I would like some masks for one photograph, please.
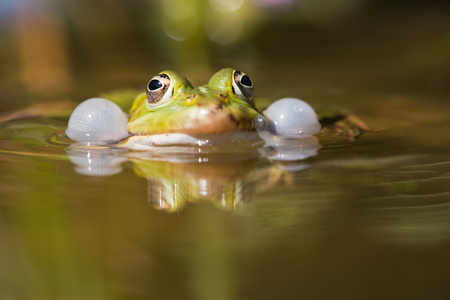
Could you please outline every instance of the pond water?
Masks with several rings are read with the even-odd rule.
[[[63,118],[34,118],[0,123],[0,293],[4,299],[333,299],[447,299],[450,295],[450,154],[449,89],[448,54],[442,55],[440,46],[421,47],[446,31],[448,43],[448,15],[437,10],[423,11],[417,9],[410,18],[395,12],[381,25],[362,23],[371,30],[372,36],[353,36],[358,30],[326,36],[315,45],[334,42],[337,51],[304,49],[305,58],[289,49],[289,57],[271,57],[280,47],[263,47],[268,41],[262,38],[247,47],[259,45],[261,62],[232,59],[229,64],[243,65],[242,69],[252,76],[259,96],[275,99],[284,96],[293,96],[327,107],[349,108],[374,129],[354,141],[342,136],[323,135],[318,137],[322,147],[316,156],[290,163],[265,159],[256,154],[236,151],[231,155],[199,153],[192,162],[192,155],[132,155],[109,151],[106,156],[116,160],[112,167],[101,160],[95,163],[110,173],[99,176],[98,170],[77,167],[77,157],[61,135],[68,121]],[[39,101],[81,100],[114,87],[123,79],[121,86],[145,84],[149,76],[141,65],[122,63],[116,76],[111,76],[111,69],[94,70],[87,76],[73,75],[78,88],[59,94],[36,96]],[[19,88],[18,80],[4,77],[1,83],[3,114],[26,107],[31,93]],[[204,68],[188,70],[198,85],[209,80]],[[428,27],[413,37],[406,35],[411,28],[418,29],[429,20]],[[86,150],[80,155],[91,159],[106,154]],[[280,44],[286,41],[275,35],[267,28],[267,34]],[[152,65],[150,77],[159,70]],[[217,60],[217,66],[229,63]],[[296,40],[292,47],[303,42]]]

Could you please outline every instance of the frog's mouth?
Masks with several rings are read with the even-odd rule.
[[[169,133],[149,135],[136,135],[128,138],[117,146],[137,150],[153,150],[160,147],[170,147],[174,146],[183,147],[183,154],[199,154],[197,150],[191,149],[192,153],[185,147],[197,146],[208,147],[210,151],[214,150],[209,147],[221,146],[221,148],[213,149],[217,152],[241,152],[250,150],[263,145],[263,141],[257,132],[253,131],[243,131],[236,132],[213,133]]]
[[[245,131],[256,131],[258,112],[252,108],[241,105],[210,101],[209,103],[198,103],[189,107],[176,108],[164,115],[150,113],[127,124],[130,134],[147,135],[160,134],[165,133],[208,134]]]

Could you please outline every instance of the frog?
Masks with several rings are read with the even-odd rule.
[[[116,113],[109,113],[110,105],[99,99],[91,99],[92,105],[74,112],[69,120],[69,126],[66,133],[72,140],[84,142],[116,142],[125,147],[133,148],[144,143],[153,145],[160,143],[178,143],[185,144],[214,139],[216,144],[219,139],[223,142],[246,139],[257,139],[257,132],[265,131],[290,137],[308,136],[317,133],[321,127],[315,111],[305,101],[290,98],[277,101],[264,111],[258,110],[253,97],[254,83],[246,73],[230,68],[225,68],[215,73],[206,85],[195,87],[182,75],[174,71],[164,71],[151,78],[146,87],[146,91],[135,96],[128,115],[124,118],[119,108],[113,109]],[[330,124],[342,125],[342,116],[338,113],[331,115],[327,112],[322,119]],[[350,128],[352,133],[351,137],[355,136],[354,131],[364,129],[364,127],[352,121]],[[94,118],[92,112],[99,112]],[[271,109],[274,104],[279,108]],[[115,102],[124,102],[122,98]]]
[[[123,97],[114,101],[114,96],[103,99],[90,99],[80,104],[71,115],[66,132],[67,136],[76,142],[94,142],[115,143],[122,147],[136,149],[145,144],[149,145],[174,143],[181,144],[210,143],[219,141],[226,142],[233,140],[257,140],[257,127],[267,126],[267,120],[257,108],[253,99],[253,83],[249,76],[243,72],[229,68],[225,68],[214,74],[206,85],[195,87],[182,75],[177,72],[168,70],[159,73],[148,81],[145,91],[125,101]],[[129,113],[125,118],[120,108],[115,106],[109,99],[122,105],[125,109],[130,106]]]

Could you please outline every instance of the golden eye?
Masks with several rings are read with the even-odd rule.
[[[171,80],[169,76],[165,73],[161,73],[154,77],[150,80],[147,86],[147,100],[150,106],[160,105],[168,101],[172,98],[173,94],[173,85]]]

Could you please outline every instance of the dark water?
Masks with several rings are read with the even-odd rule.
[[[450,270],[450,183],[449,71],[448,14],[443,3],[436,2],[434,6],[413,7],[406,11],[400,4],[360,11],[363,17],[356,17],[338,27],[308,27],[269,20],[240,48],[213,49],[210,63],[191,68],[189,62],[178,65],[195,84],[205,83],[216,67],[237,66],[252,76],[258,96],[273,99],[290,95],[324,106],[349,108],[376,130],[350,143],[345,137],[319,137],[323,147],[316,156],[294,164],[279,163],[253,157],[203,160],[196,164],[131,158],[121,163],[123,170],[109,176],[80,175],[67,155],[67,145],[53,143],[50,138],[66,126],[66,119],[37,118],[0,124],[0,299],[382,299],[448,299]],[[156,63],[131,36],[128,52],[104,54],[78,48],[81,62],[94,61],[94,66],[75,67],[66,88],[49,93],[23,83],[19,73],[4,68],[1,84],[3,112],[22,108],[36,101],[72,100],[77,101],[117,87],[140,86],[161,69],[177,67],[173,60],[160,54]],[[10,50],[3,50],[2,56],[7,57]]]

